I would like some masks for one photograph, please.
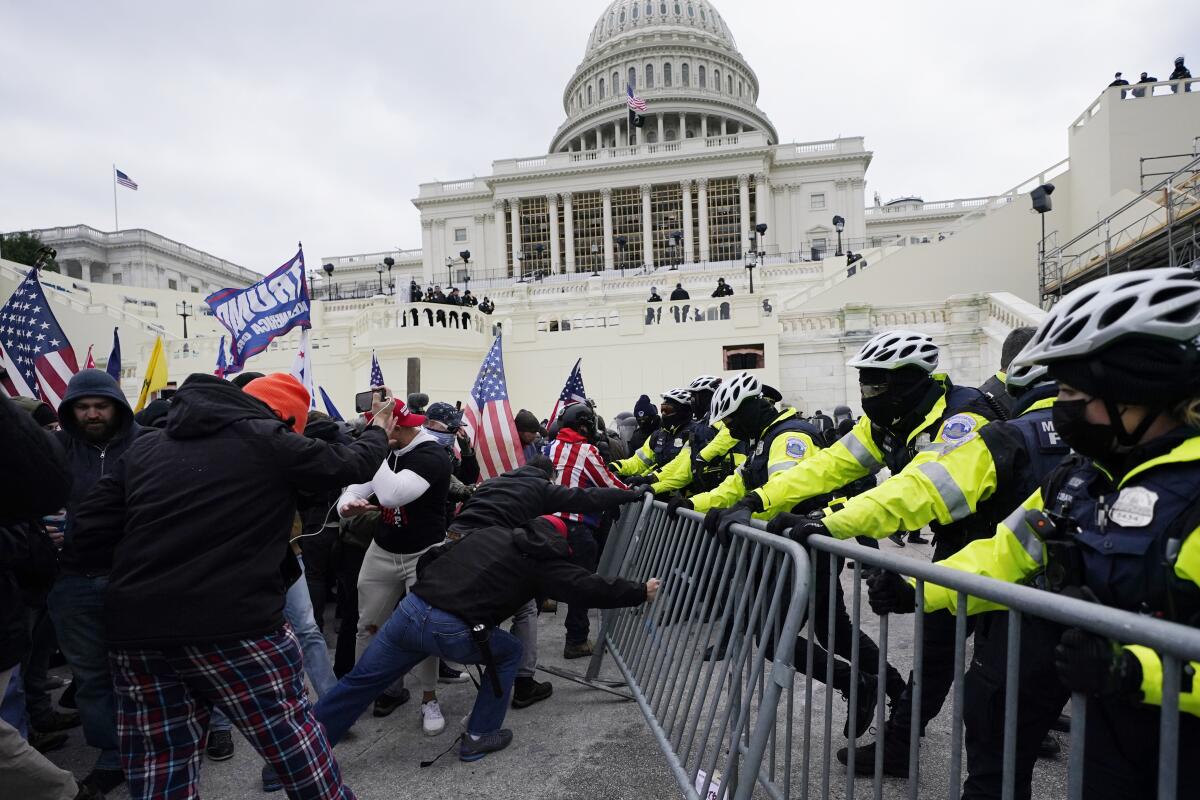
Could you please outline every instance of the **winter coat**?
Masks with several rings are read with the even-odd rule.
[[[389,452],[384,430],[370,426],[352,445],[337,445],[295,434],[267,405],[226,381],[207,375],[192,375],[172,399],[166,429],[142,435],[76,510],[75,544],[81,564],[92,571],[111,566],[105,602],[106,633],[114,648],[154,648],[255,638],[280,629],[288,578],[298,575],[289,545],[299,492],[319,492],[371,477]]]

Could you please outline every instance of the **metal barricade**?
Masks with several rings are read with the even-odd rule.
[[[684,797],[691,799],[749,798],[757,786],[771,798],[787,797],[793,745],[790,725],[776,718],[782,706],[790,720],[794,704],[794,651],[809,591],[807,553],[795,542],[744,526],[734,526],[730,543],[724,546],[701,529],[702,515],[684,509],[671,519],[664,504],[647,498],[636,518],[628,512],[610,534],[598,571],[642,582],[657,576],[662,582],[655,603],[633,608],[603,612],[598,648],[589,666],[588,678],[597,678],[605,651],[618,667],[669,764]]]
[[[859,658],[863,566],[883,568],[916,579],[917,598],[926,582],[956,591],[951,728],[947,797],[958,798],[961,792],[966,651],[968,631],[967,596],[982,598],[1010,609],[994,613],[1007,615],[1007,647],[1004,681],[1002,764],[1002,797],[1009,800],[1016,795],[1015,778],[1022,622],[1037,619],[1086,630],[1125,644],[1142,644],[1160,653],[1163,675],[1157,798],[1175,798],[1179,767],[1180,693],[1182,670],[1187,661],[1200,661],[1200,630],[1028,587],[974,575],[828,537],[813,537],[808,541],[814,553],[810,561],[809,608],[817,608],[817,568],[829,568],[829,609],[826,621],[826,637],[818,637],[816,613],[810,616],[807,633],[805,706],[801,742],[803,766],[796,776],[801,799],[816,791],[826,800],[834,784],[831,739],[833,713],[832,692],[835,652],[846,648],[837,641],[835,618],[836,593],[841,592],[841,564],[851,558],[848,611],[852,638],[849,658],[851,691],[848,699],[849,737],[843,797],[853,800],[856,791],[854,754]],[[912,662],[912,720],[909,729],[909,771],[907,793],[910,798],[933,796],[928,786],[922,789],[921,770],[931,771],[933,764],[921,765],[921,713],[927,616],[919,602],[913,617]],[[874,719],[877,737],[872,787],[873,798],[882,798],[886,695],[882,681],[888,661],[889,616],[879,616],[879,665],[867,665],[880,677]],[[1073,800],[1083,798],[1084,748],[1087,696],[1077,692],[1070,697],[1071,718],[1067,772],[1068,796]],[[812,772],[813,640],[820,638],[830,658],[825,674],[823,757],[819,778]],[[817,558],[817,553],[829,554],[829,558]]]

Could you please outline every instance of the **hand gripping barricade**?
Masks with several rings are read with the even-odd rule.
[[[785,709],[790,720],[794,699],[793,643],[800,632],[808,590],[808,558],[803,548],[788,539],[736,524],[727,545],[703,530],[701,514],[682,509],[675,519],[648,496],[636,517],[631,508],[614,529],[600,561],[599,573],[643,581],[656,576],[663,582],[654,603],[635,608],[606,611],[587,678],[596,680],[606,650],[642,711],[686,799],[749,798],[757,785],[771,798],[786,798],[793,748],[790,724],[779,725],[778,714]]]

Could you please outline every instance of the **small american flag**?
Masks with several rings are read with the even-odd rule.
[[[79,369],[73,349],[50,308],[39,281],[37,268],[31,270],[4,306],[0,308],[0,363],[7,371],[0,383],[9,396],[37,397],[56,409],[66,392],[67,383]]]
[[[370,377],[370,386],[373,388],[386,386],[381,370],[380,366],[374,351],[372,351],[372,361]]]
[[[465,412],[466,422],[476,435],[475,446],[480,466],[480,480],[487,480],[524,464],[524,456],[509,401],[503,366],[501,336],[498,335],[483,362],[466,404]]]
[[[645,100],[634,93],[632,86],[627,84],[627,105],[630,110],[640,113],[647,111],[647,104]]]
[[[130,178],[127,174],[120,170],[115,168],[116,182],[121,185],[136,191],[138,188],[138,184]]]
[[[556,419],[563,408],[572,404],[587,401],[581,371],[581,359],[578,359],[571,371],[562,391],[548,420],[552,423]]]

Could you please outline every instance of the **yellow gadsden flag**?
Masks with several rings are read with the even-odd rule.
[[[163,346],[162,336],[156,338],[155,344],[150,357],[145,377],[143,381],[138,401],[135,408],[135,412],[141,411],[145,406],[151,393],[165,388],[168,382],[168,373],[167,358]]]

